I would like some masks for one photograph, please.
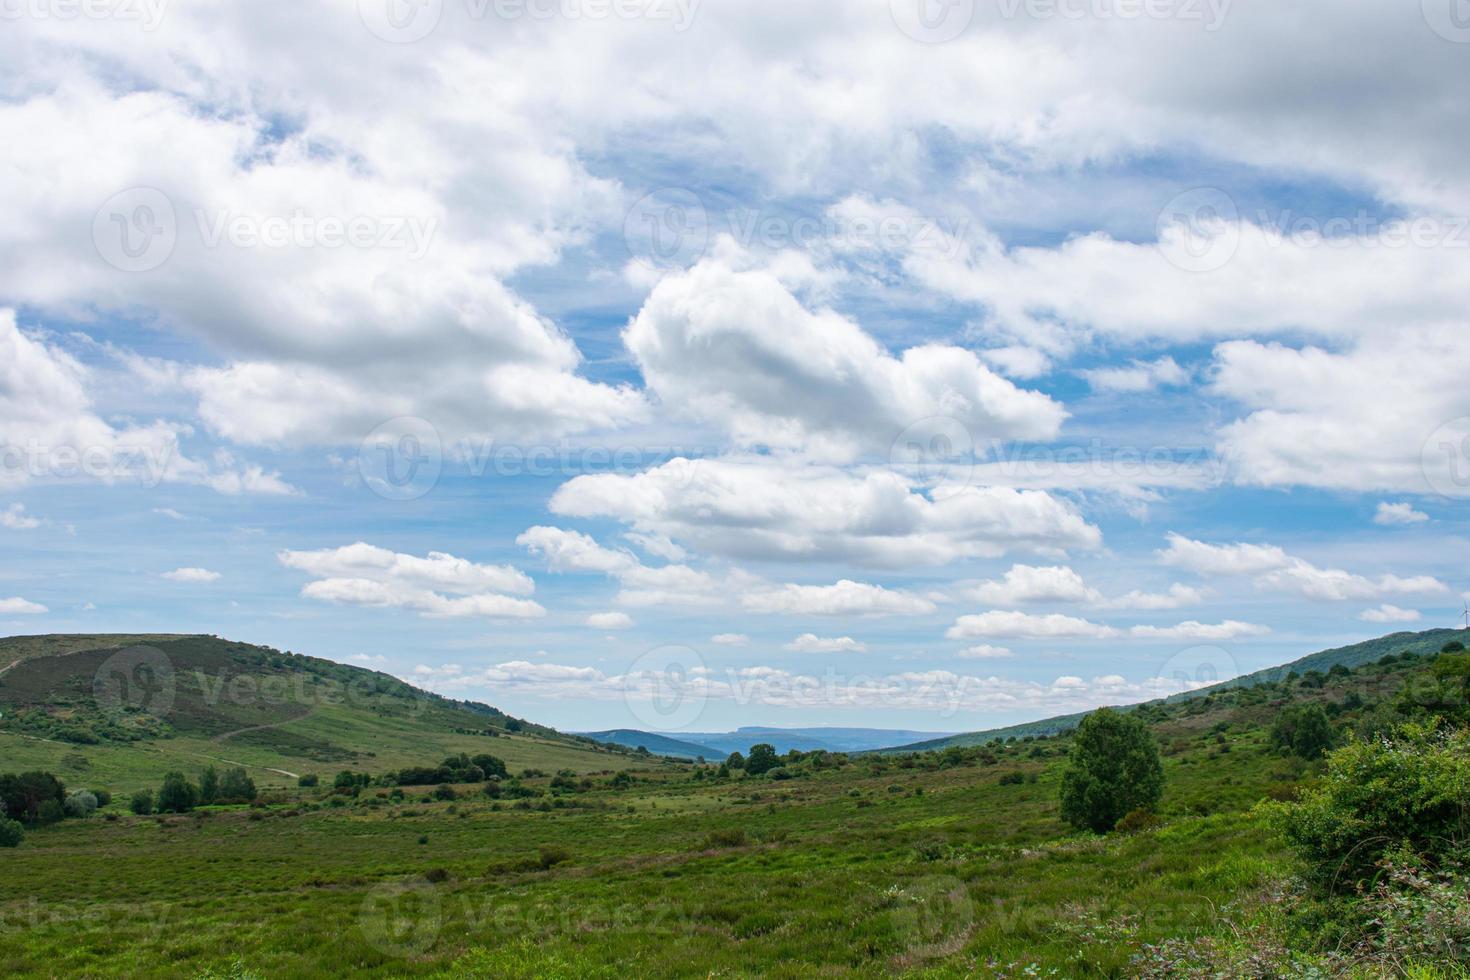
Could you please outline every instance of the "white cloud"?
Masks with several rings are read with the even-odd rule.
[[[717,645],[726,646],[744,646],[749,644],[749,638],[746,634],[733,633],[720,633],[712,636],[710,642]]]
[[[1188,621],[1165,627],[1142,625],[1132,627],[1129,631],[1131,637],[1180,640],[1223,641],[1244,637],[1265,635],[1271,631],[1268,627],[1234,620],[1226,620],[1218,624],[1207,624],[1196,621]]]
[[[1374,523],[1385,526],[1410,525],[1430,520],[1428,515],[1415,509],[1410,503],[1404,502],[1394,503],[1380,502],[1373,519]]]
[[[783,649],[794,652],[811,653],[850,652],[865,652],[866,645],[850,637],[819,637],[811,633],[805,633],[784,645]]]
[[[628,614],[616,611],[611,611],[589,615],[586,620],[586,625],[595,629],[606,630],[622,630],[629,629],[634,626],[634,622]]]
[[[31,530],[40,527],[42,522],[38,519],[27,515],[24,504],[16,503],[0,511],[0,527],[12,530]]]
[[[0,599],[0,614],[9,615],[34,615],[48,613],[46,606],[31,602],[19,597],[12,597],[5,599]]]
[[[175,582],[186,583],[210,583],[218,580],[222,577],[220,573],[197,567],[183,567],[163,573],[161,577]]]
[[[1164,357],[1151,361],[1133,361],[1130,366],[1087,370],[1081,372],[1094,390],[1118,393],[1140,393],[1166,386],[1184,386],[1190,382],[1190,374],[1176,363],[1171,357]]]
[[[1238,543],[1227,545],[1210,545],[1172,532],[1168,537],[1169,547],[1158,553],[1161,563],[1188,568],[1201,574],[1250,575],[1258,588],[1291,592],[1313,599],[1333,601],[1372,599],[1388,595],[1444,593],[1449,587],[1432,576],[1402,577],[1388,573],[1375,579],[1337,569],[1322,569],[1275,546]]]
[[[314,551],[281,551],[277,556],[281,564],[317,577],[301,589],[304,597],[337,604],[406,609],[434,618],[485,617],[515,619],[543,617],[546,610],[534,601],[498,593],[528,594],[535,590],[531,579],[512,567],[479,564],[441,552],[432,552],[425,558],[393,552],[360,542],[339,548]]]
[[[945,635],[951,639],[1011,638],[1049,639],[1108,638],[1118,636],[1120,631],[1112,627],[1061,614],[1036,615],[1015,611],[995,611],[959,617]]]
[[[180,512],[172,508],[153,508],[152,513],[169,518],[173,520],[182,521],[187,520],[186,516]]]
[[[1002,580],[983,582],[962,592],[965,597],[981,603],[996,605],[1011,605],[1034,602],[1099,602],[1102,597],[1098,591],[1086,585],[1082,577],[1070,567],[1062,566],[1037,567],[1017,564],[1007,571]]]
[[[556,527],[535,526],[517,536],[516,543],[546,561],[549,569],[556,572],[593,572],[617,575],[637,567],[639,563],[636,557],[625,551],[613,551],[600,545],[589,535]]]
[[[851,616],[920,615],[934,612],[938,607],[930,600],[904,592],[844,579],[831,586],[813,586],[789,584],[776,588],[745,594],[740,600],[743,607],[756,612],[795,615]]]
[[[1014,653],[1006,647],[985,644],[971,646],[958,652],[956,656],[961,659],[1004,659],[1013,657]]]
[[[1056,434],[1066,412],[1044,394],[1023,390],[991,371],[968,349],[937,344],[911,348],[895,358],[850,319],[831,310],[807,310],[775,275],[764,270],[738,269],[723,259],[709,259],[683,274],[666,277],[654,290],[623,336],[650,388],[668,409],[725,426],[741,445],[805,448],[828,456],[849,457],[866,452],[888,454],[901,434],[917,423],[942,416],[964,425],[973,439],[1046,439]]]
[[[166,482],[209,486],[225,494],[256,493],[283,495],[295,492],[277,476],[256,466],[238,464],[230,454],[217,454],[210,463],[188,457],[180,447],[188,427],[159,421],[143,424],[107,422],[98,414],[91,391],[96,382],[94,372],[61,348],[49,344],[44,337],[20,331],[13,309],[0,308],[0,486],[40,481],[84,480],[101,483],[130,482],[153,486]]]
[[[1100,605],[1112,609],[1163,610],[1201,604],[1206,596],[1202,590],[1174,582],[1164,593],[1151,593],[1138,590],[1131,591],[1121,596],[1106,600]]]
[[[1100,547],[1102,534],[1069,503],[1046,492],[995,487],[973,488],[932,499],[892,470],[848,471],[832,467],[791,464],[765,458],[726,458],[694,461],[676,460],[635,475],[600,474],[575,477],[557,490],[549,505],[553,513],[583,518],[608,517],[713,554],[739,559],[843,562],[884,567],[944,564],[968,557],[995,557],[1016,550],[1050,553]]]
[[[1385,604],[1363,611],[1358,618],[1364,621],[1378,623],[1389,623],[1412,622],[1420,620],[1421,616],[1420,611],[1402,608],[1391,604]]]

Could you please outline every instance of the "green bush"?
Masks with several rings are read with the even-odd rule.
[[[744,767],[748,775],[761,775],[781,765],[773,746],[767,743],[760,743],[752,746]]]
[[[219,783],[217,798],[222,801],[233,802],[251,802],[257,797],[257,788],[247,771],[242,767],[236,767],[226,771]]]
[[[179,772],[170,772],[165,775],[163,783],[157,794],[156,807],[159,812],[170,812],[183,813],[191,811],[198,802],[198,789]]]
[[[94,794],[85,790],[68,793],[63,804],[64,811],[67,817],[81,819],[90,816],[98,807],[98,800]]]
[[[1130,810],[1154,808],[1163,794],[1163,770],[1157,745],[1148,727],[1139,719],[1105,707],[1084,717],[1074,734],[1068,766],[1061,779],[1061,816],[1074,826],[1104,832],[1113,829]]]
[[[303,788],[313,788],[319,786],[319,778],[317,774],[305,774],[298,777],[298,787]]]
[[[1282,710],[1273,724],[1270,735],[1271,744],[1277,749],[1291,753],[1309,761],[1319,758],[1336,743],[1336,734],[1326,713],[1319,703],[1291,705]]]
[[[543,870],[547,870],[559,864],[569,862],[572,856],[569,850],[563,847],[555,846],[541,846],[538,850],[538,864]]]
[[[710,831],[705,839],[704,846],[709,849],[744,846],[747,842],[746,832],[741,828],[728,828]]]
[[[0,847],[12,848],[17,846],[22,842],[24,835],[24,828],[20,822],[0,816]]]
[[[131,812],[138,815],[150,815],[153,810],[153,791],[144,789],[134,793],[129,804]]]
[[[1144,809],[1135,809],[1124,816],[1117,824],[1115,828],[1119,833],[1133,834],[1157,827],[1161,822],[1160,818],[1150,810]]]
[[[1376,877],[1381,862],[1392,853],[1406,850],[1434,868],[1465,844],[1470,827],[1470,731],[1439,735],[1425,726],[1410,725],[1391,738],[1354,741],[1329,755],[1326,774],[1319,784],[1303,792],[1299,803],[1279,810],[1286,836],[1307,862],[1313,883],[1326,892],[1350,893]]]

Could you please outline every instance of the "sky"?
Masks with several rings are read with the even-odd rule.
[[[1249,4],[1218,0],[325,0],[249,4],[196,0],[2,0],[0,51],[0,633],[204,632],[357,664],[569,730],[842,725],[958,732],[1155,697],[1391,631],[1462,625],[1470,467],[1470,102],[1470,20],[1461,1]]]

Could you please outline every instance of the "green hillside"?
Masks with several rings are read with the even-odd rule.
[[[1313,653],[1286,664],[1257,671],[1210,686],[1172,696],[1164,700],[1169,703],[1207,697],[1211,694],[1232,688],[1251,687],[1280,681],[1293,672],[1303,675],[1313,670],[1324,673],[1339,665],[1351,669],[1376,662],[1387,655],[1407,652],[1419,655],[1437,653],[1446,643],[1465,640],[1470,636],[1464,629],[1436,629],[1420,632],[1400,632],[1346,646]],[[1053,735],[1072,731],[1089,712],[1078,712],[1019,724],[921,741],[879,751],[889,753],[940,750],[952,746],[974,746],[996,741]],[[1127,710],[1139,706],[1120,706]]]
[[[590,772],[613,768],[617,750],[508,716],[490,706],[450,700],[412,687],[388,675],[313,657],[206,636],[17,636],[0,642],[0,751],[8,769],[45,769],[70,781],[106,785],[115,792],[151,785],[168,769],[195,770],[211,762],[247,766],[264,786],[292,784],[302,774],[330,775],[344,769],[376,772],[435,763],[450,754],[491,752],[512,767]]]
[[[351,787],[279,788],[245,804],[139,817],[117,798],[89,817],[29,827],[19,847],[1,853],[8,884],[0,905],[1,971],[14,977],[184,977],[206,980],[320,976],[474,978],[674,976],[1102,978],[1334,977],[1466,980],[1470,940],[1463,878],[1407,885],[1386,895],[1349,893],[1335,905],[1303,885],[1311,866],[1283,832],[1279,813],[1342,784],[1325,760],[1280,747],[1275,724],[1291,712],[1320,711],[1338,743],[1382,751],[1394,726],[1415,719],[1468,716],[1462,674],[1438,675],[1439,657],[1398,658],[1136,708],[1161,750],[1164,796],[1129,829],[1098,835],[1063,823],[1057,801],[1075,739],[1071,734],[897,756],[790,752],[765,774],[627,755],[599,775],[525,774],[498,784],[408,788],[377,781]],[[1423,769],[1446,774],[1450,820],[1469,803],[1466,766]],[[1415,785],[1400,777],[1385,794]],[[1329,834],[1353,823],[1332,819]]]

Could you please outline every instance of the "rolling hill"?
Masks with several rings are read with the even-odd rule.
[[[385,673],[211,636],[160,635],[22,636],[0,639],[0,752],[8,771],[36,768],[118,790],[154,784],[167,769],[196,770],[211,762],[247,766],[264,785],[291,783],[307,772],[328,776],[343,769],[370,772],[433,764],[450,754],[488,752],[504,759],[512,771],[528,768],[592,772],[618,768],[621,750],[508,716],[490,705],[448,699],[415,688]]]
[[[947,737],[945,733],[863,728],[820,727],[806,728],[783,728],[756,726],[744,726],[734,731],[716,733],[680,732],[677,736],[627,729],[582,733],[598,741],[635,748],[642,746],[654,753],[685,759],[703,758],[718,761],[735,752],[745,753],[755,743],[770,743],[781,755],[792,750],[803,751],[855,752],[873,750],[938,737]]]
[[[1291,673],[1304,674],[1313,670],[1325,673],[1336,665],[1352,669],[1380,660],[1384,655],[1410,652],[1421,655],[1438,652],[1447,642],[1470,640],[1470,633],[1463,629],[1433,629],[1419,632],[1400,632],[1341,647],[1315,652],[1283,665],[1263,669],[1189,692],[1180,693],[1164,699],[1164,703],[1175,703],[1208,696],[1214,692],[1280,681]],[[940,750],[953,746],[974,746],[998,740],[1055,735],[1072,730],[1088,712],[1084,711],[1003,727],[914,742],[877,751],[888,752],[904,752]]]

